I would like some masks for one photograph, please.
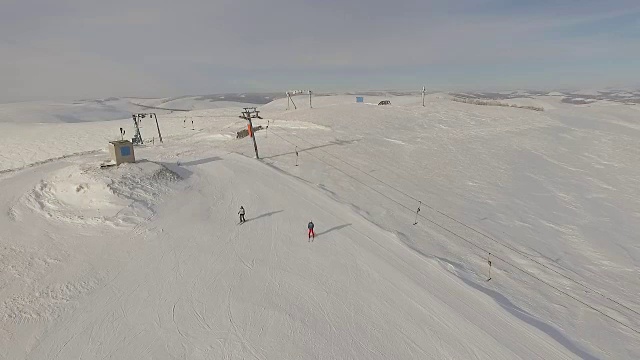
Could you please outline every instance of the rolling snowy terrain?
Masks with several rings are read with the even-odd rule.
[[[245,120],[238,118],[240,106],[157,114],[165,143],[159,143],[155,124],[143,119],[141,133],[147,144],[135,148],[137,163],[102,169],[108,141],[119,139],[119,128],[134,136],[128,99],[120,120],[83,115],[85,122],[44,120],[12,121],[0,116],[0,138],[4,145],[0,164],[0,358],[13,359],[164,359],[177,358],[200,359],[434,359],[640,359],[640,149],[640,107],[601,99],[582,105],[570,104],[557,94],[509,96],[503,101],[519,105],[544,107],[545,111],[455,103],[448,94],[429,94],[424,108],[420,97],[373,94],[357,105],[353,96],[316,96],[311,110],[305,96],[295,97],[298,110],[288,109],[284,98],[259,107],[264,118],[253,123],[270,127],[255,133],[261,159],[255,160],[251,138],[235,139],[236,132],[246,128]],[[142,106],[178,105],[199,109],[192,99],[141,101]],[[24,112],[24,104],[2,104],[4,114]],[[242,204],[247,210],[247,223],[238,226],[237,211]],[[318,236],[310,243],[305,228],[312,219]],[[52,104],[35,110],[46,115]],[[71,110],[53,117],[77,116]],[[391,106],[374,105],[387,98]]]
[[[115,120],[130,118],[132,113],[153,111],[158,114],[167,114],[177,111],[188,111],[196,109],[239,108],[246,106],[255,106],[269,102],[272,97],[266,94],[252,95],[223,94],[219,95],[195,96],[172,98],[149,99],[135,98],[110,98],[95,100],[79,100],[71,102],[38,101],[11,103],[0,103],[0,123],[76,123]]]

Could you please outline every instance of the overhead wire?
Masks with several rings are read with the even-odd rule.
[[[367,172],[344,160],[330,153],[323,149],[318,148],[318,150],[353,168],[371,178],[405,196],[424,205],[428,208],[464,227],[505,248],[518,254],[552,272],[575,284],[580,286],[633,313],[640,316],[640,312],[610,297],[582,282],[574,279],[547,265],[539,261],[526,253],[500,241],[493,237],[477,229],[430,205],[426,202],[413,196]],[[295,137],[310,144],[308,145],[316,146],[311,142],[299,136],[292,134]]]
[[[384,185],[413,200],[422,202],[429,208],[459,224],[504,247],[521,255],[570,281],[582,286],[610,301],[636,314],[640,315],[637,311],[617,301],[586,285],[552,269],[534,259],[522,252],[508,245],[502,243],[496,239],[464,223],[420,200],[364,171],[340,158],[320,148],[311,142],[301,137],[294,134],[290,134],[318,150],[372,178]],[[639,330],[615,318],[601,310],[558,287],[507,260],[450,229],[423,215],[418,213],[419,217],[425,220],[486,254],[490,254],[495,258],[564,295],[611,320],[640,335],[640,330]],[[409,211],[414,212],[414,210],[380,191],[349,174],[343,170],[319,157],[309,152],[309,155],[350,178],[360,184]],[[290,141],[282,136],[272,129],[272,134],[295,147],[300,145]]]

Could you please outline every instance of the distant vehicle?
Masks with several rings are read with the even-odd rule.
[[[381,101],[377,104],[380,105],[389,105],[391,104],[389,100],[384,100],[382,101]]]

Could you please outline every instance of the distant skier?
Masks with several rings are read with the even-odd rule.
[[[308,232],[309,240],[311,241],[312,237],[314,240],[315,236],[314,229],[314,224],[311,220],[308,224]]]
[[[245,210],[243,206],[241,206],[239,211],[238,213],[240,218],[240,222],[241,224],[245,222]]]

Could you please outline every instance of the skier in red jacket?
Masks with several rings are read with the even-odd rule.
[[[311,220],[308,224],[308,235],[311,242],[312,237],[314,240],[315,236],[314,229],[314,224]]]

